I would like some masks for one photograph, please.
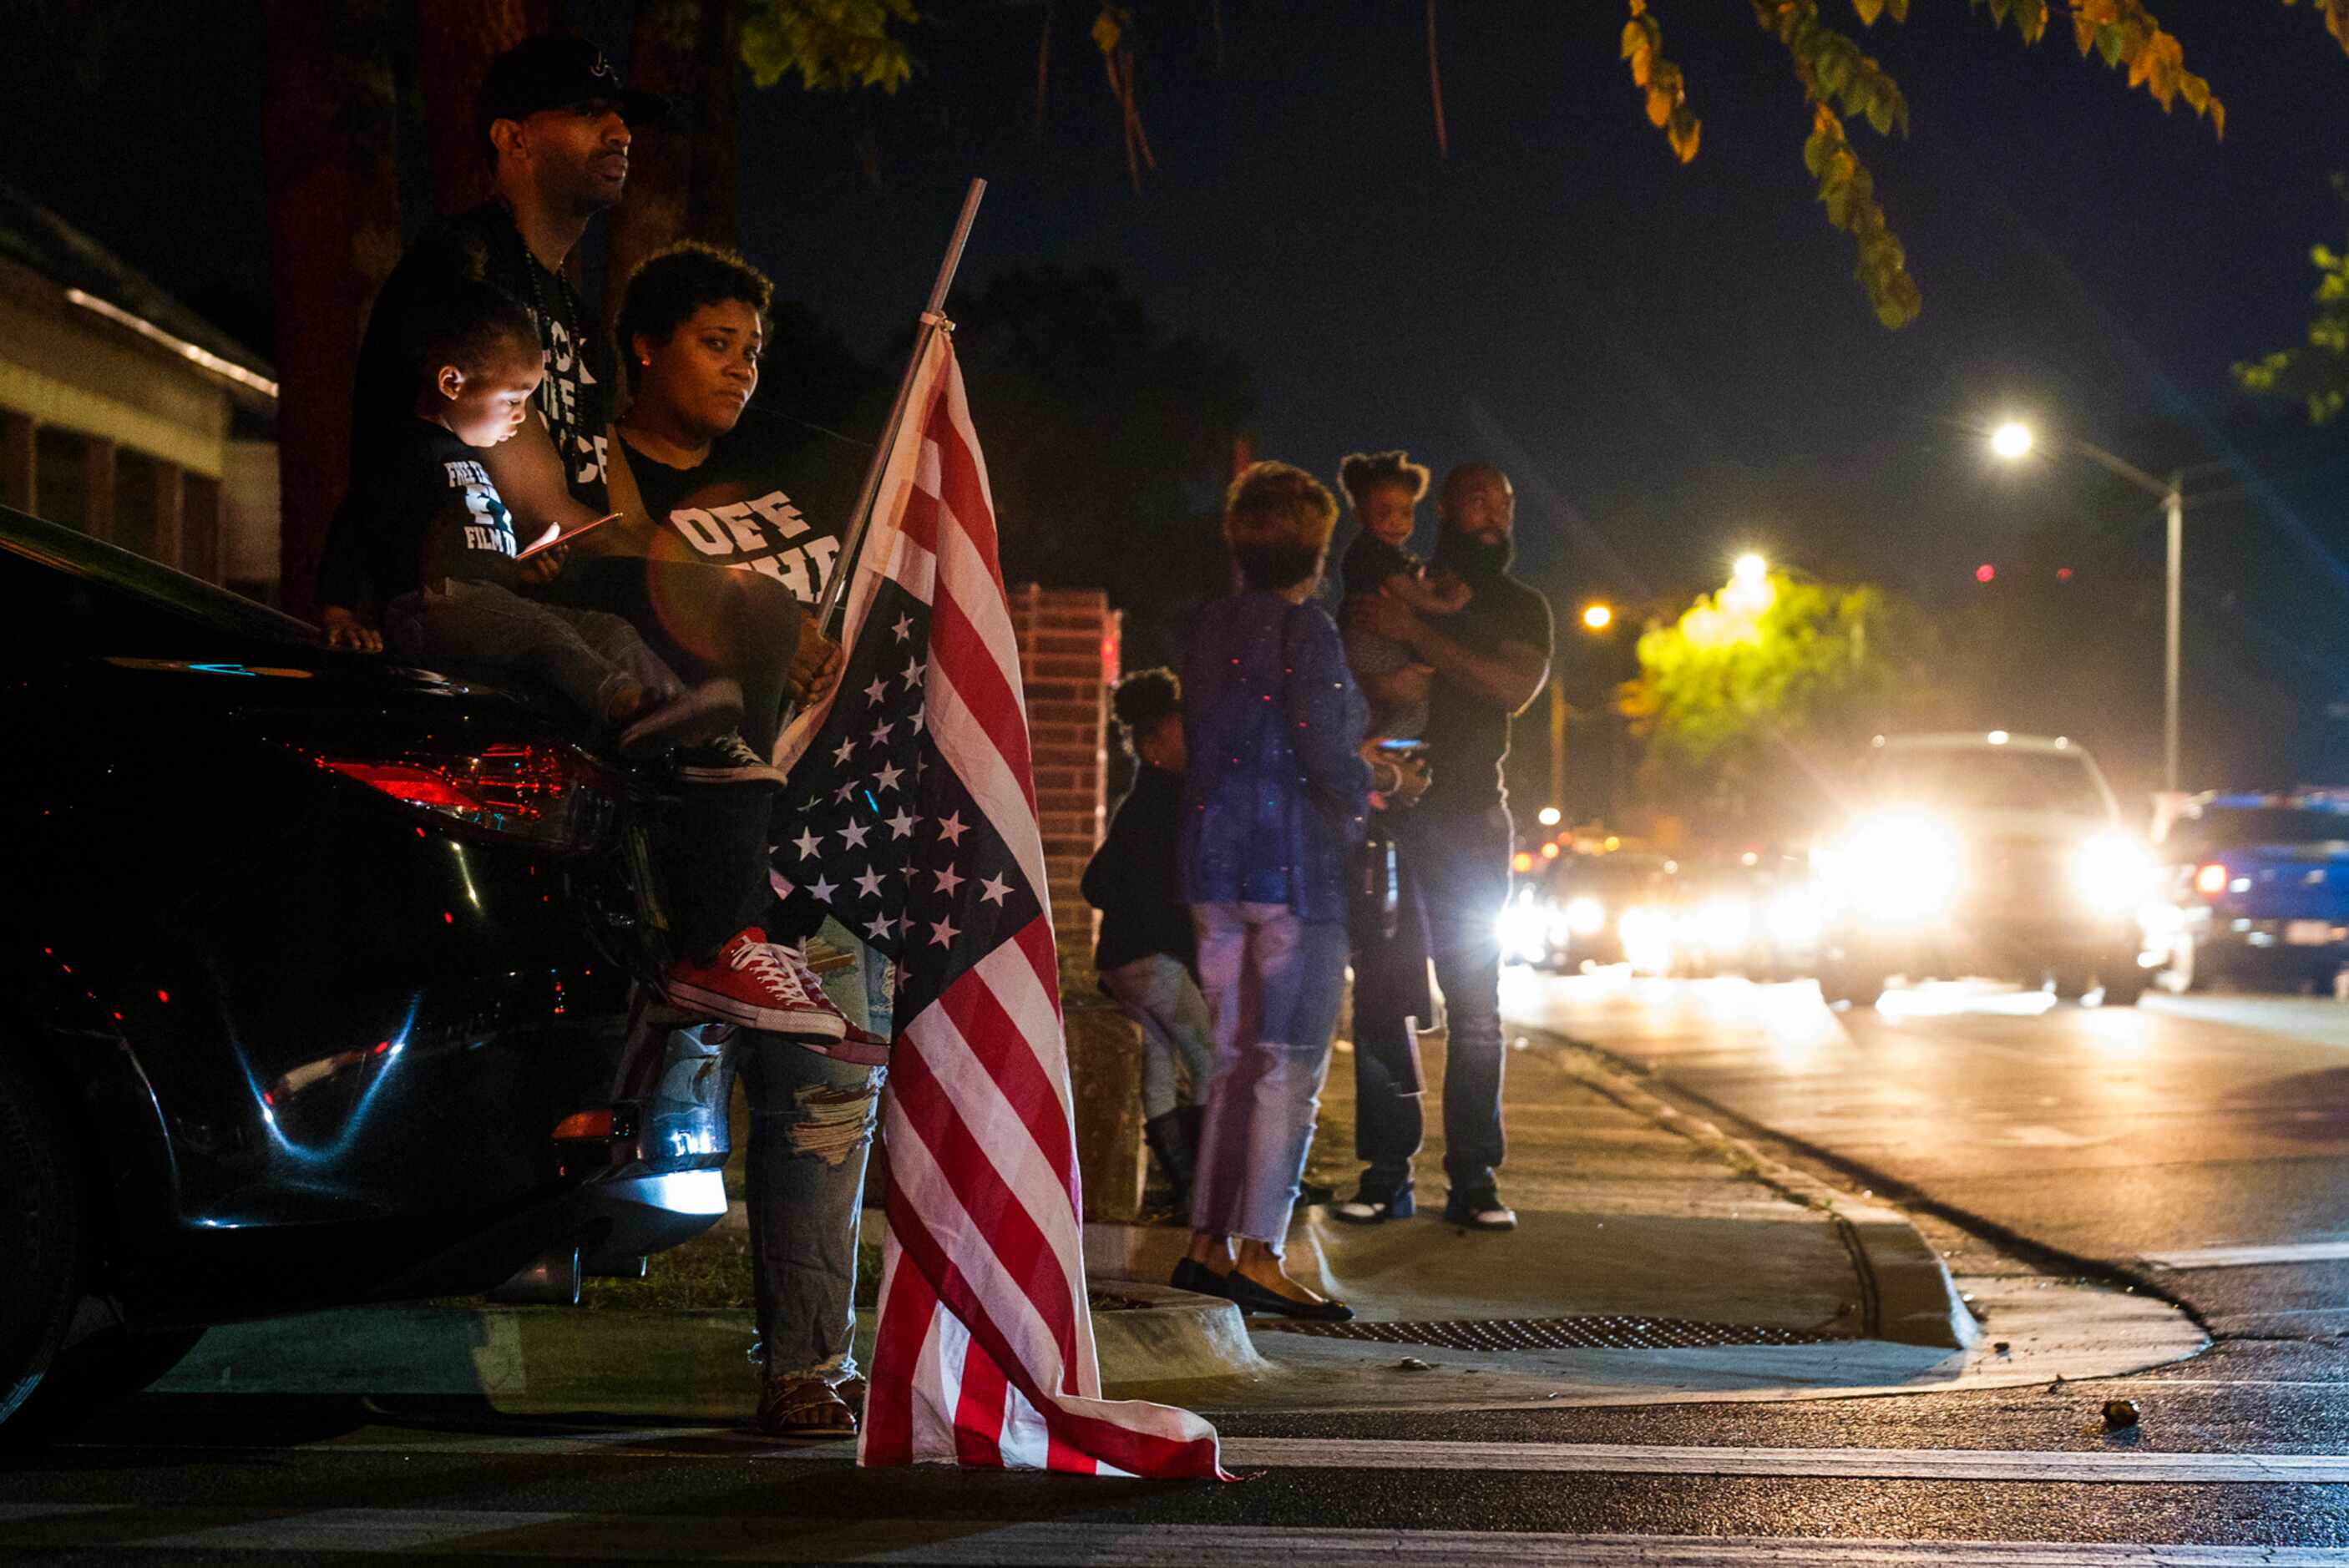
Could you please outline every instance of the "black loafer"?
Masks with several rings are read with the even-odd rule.
[[[1169,1283],[1174,1288],[1208,1295],[1221,1295],[1220,1278],[1204,1264],[1186,1256],[1174,1265]]]
[[[1216,1292],[1240,1307],[1242,1311],[1320,1322],[1347,1322],[1356,1316],[1351,1308],[1340,1301],[1328,1300],[1316,1304],[1298,1302],[1282,1295],[1235,1272],[1226,1275],[1213,1275],[1209,1270]]]

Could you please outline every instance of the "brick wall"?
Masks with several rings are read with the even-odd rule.
[[[1099,590],[1044,590],[1030,583],[1009,589],[1009,609],[1020,660],[1031,738],[1037,796],[1051,904],[1063,969],[1089,971],[1095,918],[1078,891],[1081,873],[1103,830],[1106,803],[1108,696],[1119,669],[1120,620]]]

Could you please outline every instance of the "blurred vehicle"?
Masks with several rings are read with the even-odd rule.
[[[1560,972],[1626,962],[1643,933],[1642,916],[1633,916],[1628,934],[1623,921],[1633,911],[1666,908],[1673,863],[1661,856],[1622,851],[1599,854],[1567,853],[1548,861],[1516,886],[1498,922],[1504,960]]]
[[[2191,799],[2164,827],[2157,844],[2161,897],[2147,913],[2147,943],[2165,987],[2182,992],[2214,982],[2328,985],[2349,959],[2349,790],[2304,789],[2281,793],[2208,793]]]
[[[1668,940],[1671,950],[1658,972],[1697,976],[1733,973],[1764,983],[1815,974],[1823,926],[1823,905],[1809,868],[1799,861],[1776,855],[1755,853],[1719,862],[1692,866],[1683,863],[1674,882],[1674,902]]]
[[[2106,1004],[2132,1006],[2145,988],[2141,920],[2154,884],[2148,848],[2122,830],[2112,790],[2085,750],[2069,741],[1991,732],[1878,737],[1858,771],[1849,815],[1814,851],[1826,912],[1818,976],[1826,1000],[1872,1004],[1893,975],[1913,979],[1983,975],[2052,985],[2057,995],[2075,999],[2100,988]]]
[[[513,681],[438,675],[321,647],[306,624],[64,528],[0,510],[0,592],[10,604],[10,677],[0,696],[0,1436],[23,1437],[160,1377],[210,1324],[353,1304],[492,1291],[539,1301],[575,1299],[580,1272],[641,1273],[644,1255],[690,1238],[723,1214],[727,1131],[714,1038],[645,1006],[631,976],[657,974],[664,918],[627,873],[661,824],[660,798],[579,748],[582,721],[553,695]]]

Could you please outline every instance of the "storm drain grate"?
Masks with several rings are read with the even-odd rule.
[[[1834,1342],[1848,1336],[1780,1327],[1628,1315],[1582,1315],[1546,1319],[1517,1319],[1319,1323],[1287,1320],[1258,1323],[1256,1326],[1290,1333],[1358,1341],[1432,1346],[1449,1349],[1485,1351],[1598,1348],[1672,1349],[1744,1346],[1793,1346]]]

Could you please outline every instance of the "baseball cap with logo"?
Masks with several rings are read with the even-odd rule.
[[[501,54],[490,64],[477,103],[478,126],[484,137],[496,119],[523,120],[534,113],[593,100],[610,100],[632,128],[656,121],[668,113],[669,101],[660,95],[627,88],[608,60],[589,42],[574,36],[554,35],[531,37]]]

